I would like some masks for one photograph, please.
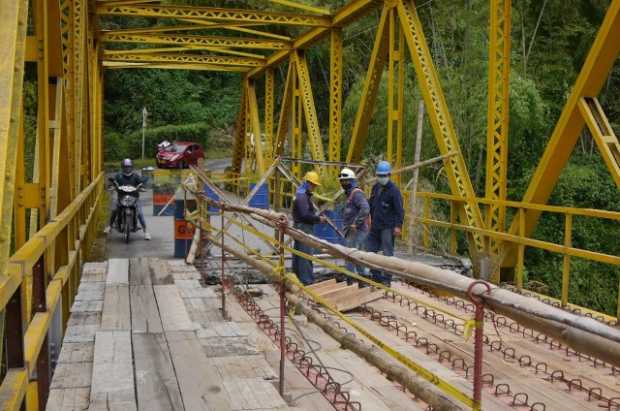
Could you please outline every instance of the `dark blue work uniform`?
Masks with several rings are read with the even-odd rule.
[[[394,250],[394,228],[398,227],[402,228],[404,217],[404,212],[401,192],[398,188],[391,180],[385,186],[377,182],[373,187],[369,201],[371,217],[371,227],[367,241],[367,251],[372,252],[377,252],[382,251],[384,256],[393,256]],[[373,280],[390,285],[392,275],[378,271],[373,270],[372,275]]]
[[[307,190],[309,184],[305,183],[298,188],[294,202],[292,211],[294,223],[294,227],[301,230],[306,233],[313,234],[313,225],[320,223],[320,218],[311,200],[312,193]],[[293,271],[304,285],[308,285],[314,283],[313,266],[312,261],[293,254],[292,267]],[[299,251],[308,254],[314,254],[313,248],[295,239],[294,248]]]

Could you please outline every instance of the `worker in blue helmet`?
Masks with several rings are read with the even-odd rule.
[[[393,256],[395,236],[400,236],[403,224],[404,216],[403,202],[401,193],[398,187],[390,180],[391,172],[392,172],[390,163],[386,161],[380,161],[376,168],[376,173],[377,183],[373,186],[369,200],[371,220],[371,225],[367,241],[367,250],[370,252],[377,252],[381,251],[386,256]],[[377,270],[371,271],[373,280],[380,282],[387,286],[391,286],[391,275]]]

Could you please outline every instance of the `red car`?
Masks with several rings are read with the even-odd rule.
[[[156,163],[159,168],[187,168],[191,165],[196,165],[199,159],[204,159],[204,152],[201,145],[193,142],[177,141],[165,146],[160,145],[156,157]]]

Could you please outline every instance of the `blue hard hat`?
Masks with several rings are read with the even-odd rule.
[[[391,174],[391,166],[389,162],[385,161],[380,161],[377,166],[376,168],[376,172],[375,174],[379,176],[383,176]]]

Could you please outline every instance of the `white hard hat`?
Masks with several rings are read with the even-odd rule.
[[[348,168],[343,168],[340,173],[339,178],[340,180],[351,179],[355,179],[356,177],[354,171]]]

